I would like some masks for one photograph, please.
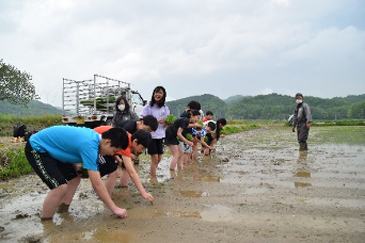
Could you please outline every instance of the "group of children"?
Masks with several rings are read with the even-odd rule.
[[[176,166],[180,167],[191,159],[196,160],[198,156],[198,144],[201,144],[201,152],[208,156],[215,149],[214,144],[223,136],[219,133],[226,124],[226,120],[222,118],[215,121],[211,120],[213,113],[208,110],[202,124],[197,122],[202,120],[200,103],[196,101],[189,102],[186,109],[172,125],[166,126],[165,121],[170,112],[166,104],[166,91],[164,87],[158,85],[153,91],[150,102],[146,104],[140,114],[141,119],[136,119],[136,114],[130,110],[127,100],[121,96],[116,102],[116,110],[112,126],[102,126],[91,129],[82,127],[62,126],[56,126],[44,129],[30,137],[25,149],[26,157],[37,174],[51,190],[45,198],[41,215],[42,219],[51,219],[58,209],[69,207],[81,179],[81,162],[83,170],[87,170],[88,176],[97,195],[114,214],[122,218],[127,217],[127,211],[116,206],[111,198],[117,179],[119,170],[121,170],[121,185],[127,187],[130,177],[143,198],[149,202],[153,203],[154,199],[150,193],[146,192],[132,163],[138,161],[138,155],[146,149],[151,158],[150,175],[156,177],[156,171],[161,159],[164,143],[168,146],[172,154],[170,170],[175,170]],[[100,178],[107,175],[106,181]]]

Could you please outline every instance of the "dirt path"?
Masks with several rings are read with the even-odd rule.
[[[129,189],[117,188],[113,196],[117,205],[128,208],[128,219],[117,219],[106,209],[93,192],[87,180],[82,181],[69,213],[57,214],[53,221],[43,222],[39,221],[39,214],[47,190],[36,176],[30,176],[0,184],[0,242],[198,242],[364,242],[365,236],[365,127],[343,128],[312,128],[310,135],[308,152],[298,152],[295,134],[289,132],[290,128],[265,128],[228,136],[220,141],[217,153],[211,158],[205,157],[198,162],[173,173],[168,171],[169,155],[165,156],[158,171],[158,180],[151,180],[147,172],[148,162],[143,162],[139,167],[139,173],[145,186],[155,196],[155,205],[150,205],[141,198],[131,183]]]

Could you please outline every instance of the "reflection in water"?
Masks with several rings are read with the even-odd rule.
[[[305,178],[310,178],[311,176],[310,169],[308,165],[307,160],[308,151],[299,151],[299,156],[297,161],[297,165],[298,165],[296,173],[295,172],[294,177]],[[311,185],[311,183],[298,182],[294,182],[294,184],[295,188],[306,187],[312,186]]]
[[[175,211],[171,212],[165,212],[166,217],[167,216],[169,216],[176,217],[174,216],[189,218],[196,218],[200,219],[202,218],[201,214],[197,211],[191,211],[193,212],[185,211]]]
[[[180,196],[192,198],[193,197],[196,197],[194,198],[200,197],[202,196],[202,192],[194,191],[177,191],[174,193]]]
[[[298,182],[294,182],[294,184],[296,188],[305,187],[310,187],[311,185],[311,183],[306,183]]]
[[[98,228],[93,236],[93,240],[95,240],[98,242],[114,242],[121,242],[125,243],[132,242],[132,236],[130,232],[128,232],[125,230],[107,229],[99,228],[99,230]]]
[[[233,211],[232,209],[223,205],[206,205],[207,207],[201,214],[203,220],[213,222],[230,221],[233,219],[230,216]]]

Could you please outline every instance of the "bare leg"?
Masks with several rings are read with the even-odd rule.
[[[67,184],[63,184],[58,187],[51,190],[46,197],[44,201],[41,218],[44,220],[45,219],[50,219],[52,218],[61,202],[67,191]]]
[[[156,154],[152,154],[151,157],[151,162],[150,173],[152,176],[156,176],[156,171],[159,163],[161,159],[161,155]]]
[[[110,195],[111,195],[115,187],[118,175],[118,170],[115,170],[114,172],[108,175],[105,181],[105,185],[109,194]]]
[[[210,153],[210,149],[209,148],[205,148],[204,151],[204,153],[207,157]]]
[[[197,160],[198,158],[198,145],[192,147],[193,150],[191,155],[191,159],[193,160]]]
[[[181,145],[169,145],[170,150],[172,154],[172,157],[170,165],[170,170],[175,170],[176,166],[176,165],[180,164],[181,167],[181,163],[182,155],[183,155],[182,150],[180,146]]]
[[[182,161],[184,165],[188,164],[190,160],[191,154],[192,153],[184,153],[182,157]],[[183,166],[182,165],[180,161],[180,164],[178,164],[179,167]]]
[[[66,193],[62,199],[61,203],[66,205],[70,205],[74,195],[76,191],[79,184],[80,184],[81,178],[82,177],[78,176],[73,179],[67,182],[67,189]]]
[[[130,178],[128,173],[126,169],[122,169],[120,181],[122,187],[124,187],[128,188],[129,178]]]

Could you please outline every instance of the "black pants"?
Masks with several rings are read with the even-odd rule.
[[[309,133],[309,129],[306,127],[306,123],[300,123],[302,124],[298,124],[297,129],[298,142],[299,142],[301,150],[302,149],[307,149],[307,141]]]
[[[49,188],[53,189],[63,184],[67,184],[67,181],[71,180],[78,176],[72,164],[70,163],[65,163],[53,158],[47,153],[40,153],[33,149],[28,140],[25,147],[25,152],[27,159],[32,167],[36,173]]]

